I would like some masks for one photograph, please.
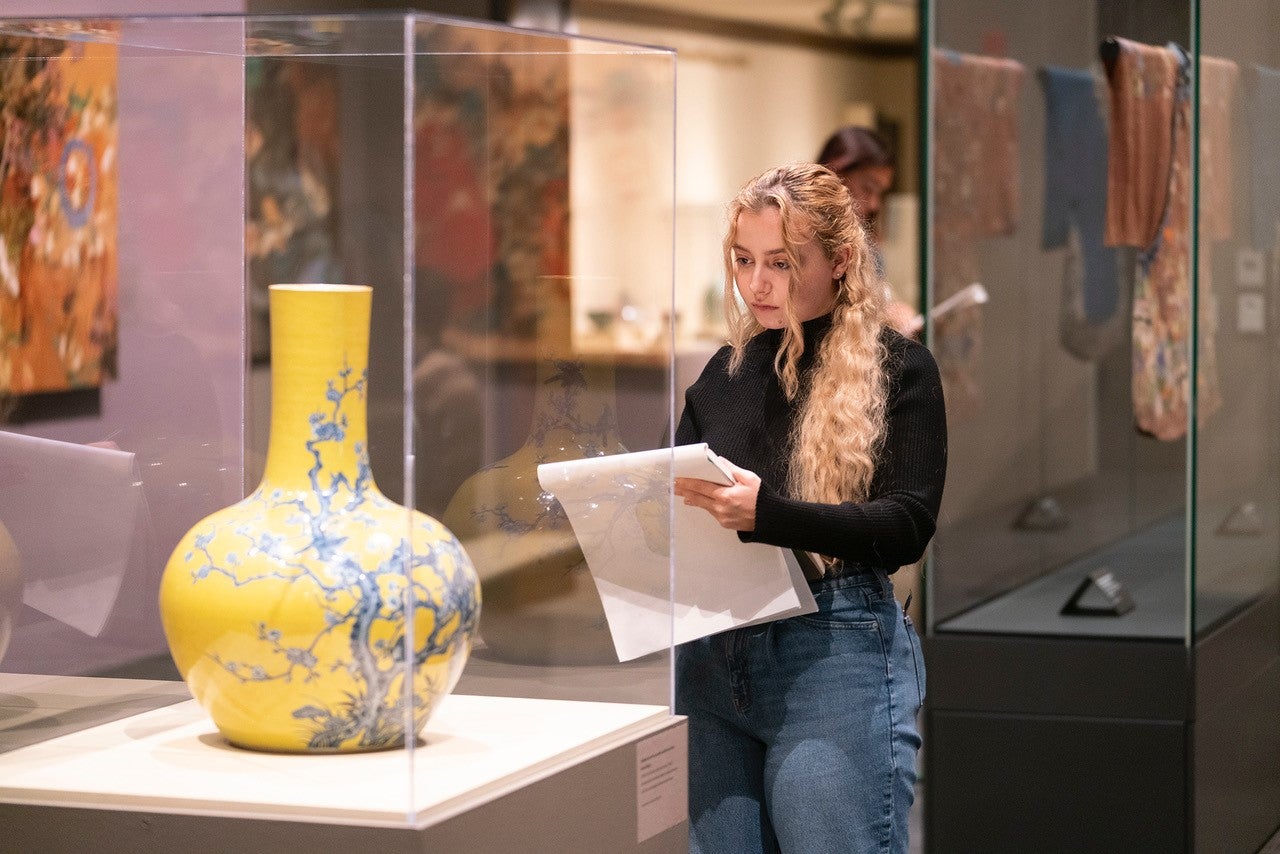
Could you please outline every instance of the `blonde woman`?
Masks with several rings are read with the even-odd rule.
[[[817,613],[731,631],[680,646],[677,656],[677,708],[690,722],[690,835],[692,852],[905,852],[920,738],[915,719],[924,697],[924,671],[917,635],[892,595],[891,573],[919,559],[935,528],[946,466],[946,426],[939,372],[929,351],[886,326],[883,288],[848,190],[830,170],[812,163],[772,169],[747,183],[728,207],[729,225],[724,245],[729,339],[687,393],[676,444],[704,442],[733,465],[736,483],[725,487],[695,479],[677,479],[676,496],[707,511],[744,540],[792,548],[801,559],[819,607]]]

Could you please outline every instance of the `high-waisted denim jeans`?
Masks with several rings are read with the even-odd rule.
[[[917,634],[894,598],[888,577],[881,570],[866,571],[810,583],[819,607],[816,613],[731,631],[682,645],[676,657],[676,711],[689,717],[690,852],[702,854],[906,852],[908,815],[914,796],[916,755],[921,743],[916,718],[924,697],[925,673]]]

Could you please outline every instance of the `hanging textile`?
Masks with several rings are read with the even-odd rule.
[[[1059,328],[1061,344],[1070,354],[1087,361],[1101,357],[1123,339],[1124,324],[1115,250],[1104,245],[1103,234],[1106,210],[1107,172],[1107,132],[1095,74],[1085,70],[1049,66],[1040,69],[1039,78],[1045,94],[1045,190],[1042,246],[1046,249],[1066,248]]]
[[[970,55],[936,48],[933,57],[935,87],[934,166],[934,301],[941,301],[982,278],[978,270],[976,242],[982,238],[1012,233],[1017,223],[1019,201],[1017,107],[1026,69],[1017,61]],[[935,323],[933,348],[945,383],[949,410],[958,418],[972,413],[981,405],[981,391],[977,378],[982,336],[980,305],[955,311]]]
[[[1200,140],[1199,181],[1200,233],[1202,242],[1227,240],[1233,235],[1235,194],[1234,183],[1235,166],[1233,136],[1240,90],[1240,67],[1232,60],[1202,56],[1199,60],[1200,89],[1199,136]]]
[[[1199,87],[1199,238],[1197,271],[1198,351],[1197,381],[1199,424],[1222,406],[1221,378],[1217,361],[1216,336],[1219,324],[1219,303],[1213,281],[1214,256],[1218,243],[1232,239],[1234,232],[1234,209],[1238,194],[1235,185],[1235,131],[1241,87],[1241,73],[1238,64],[1231,60],[1202,56],[1198,59]]]
[[[1168,442],[1186,436],[1190,409],[1190,331],[1191,315],[1190,219],[1191,173],[1189,59],[1179,46],[1155,47],[1117,38],[1109,42],[1113,55],[1106,55],[1110,90],[1110,139],[1108,163],[1107,245],[1140,247],[1133,295],[1132,390],[1136,427],[1141,431]],[[1220,406],[1212,330],[1215,323],[1211,296],[1206,294],[1201,328],[1198,413],[1202,421]]]

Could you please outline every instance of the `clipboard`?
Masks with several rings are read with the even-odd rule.
[[[730,469],[705,443],[545,464],[538,467],[539,483],[564,506],[599,592],[619,660],[625,661],[729,629],[816,611],[817,607],[799,564],[790,550],[758,543],[744,543],[702,509],[673,501],[672,478],[693,477],[728,486],[734,481]]]

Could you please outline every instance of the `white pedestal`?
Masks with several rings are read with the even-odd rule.
[[[450,695],[429,721],[422,743],[413,749],[361,754],[299,756],[245,751],[226,744],[194,700],[167,706],[0,754],[0,822],[13,851],[327,851],[374,845],[381,851],[686,851],[685,726],[663,706],[459,695]]]

